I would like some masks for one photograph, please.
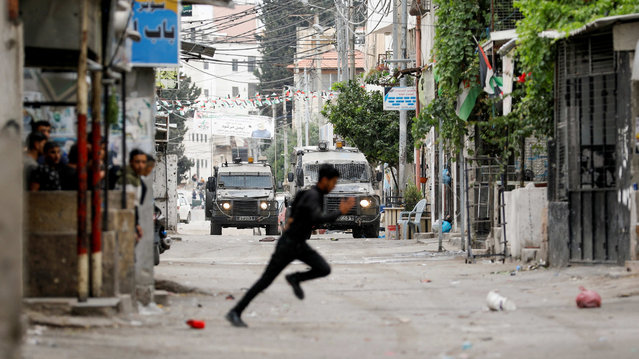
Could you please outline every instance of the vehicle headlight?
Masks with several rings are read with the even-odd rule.
[[[261,202],[260,204],[260,208],[263,210],[267,210],[269,206],[268,207],[268,202]]]
[[[229,210],[231,208],[231,204],[229,202],[225,202],[222,204],[222,208],[226,210]]]
[[[371,201],[368,199],[362,199],[360,202],[360,206],[364,208],[368,208],[371,204]]]

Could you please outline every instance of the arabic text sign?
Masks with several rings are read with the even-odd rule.
[[[387,90],[385,88],[384,103],[383,110],[416,110],[416,105],[417,95],[415,87],[393,87]]]
[[[247,138],[272,139],[274,131],[274,124],[272,118],[264,116],[252,116],[217,114],[213,112],[208,112],[196,111],[194,117],[194,124],[197,128],[204,127],[208,128],[208,124],[210,124],[213,135],[232,136]]]
[[[150,0],[148,1],[134,0],[132,20],[134,29],[140,33],[141,37],[141,41],[132,43],[132,62],[134,66],[165,67],[179,65],[179,35],[178,10],[179,8],[177,0]]]

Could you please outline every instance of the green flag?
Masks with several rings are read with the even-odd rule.
[[[459,95],[457,100],[456,113],[459,118],[466,121],[471,114],[481,90],[480,86],[463,81],[460,84],[461,93]]]

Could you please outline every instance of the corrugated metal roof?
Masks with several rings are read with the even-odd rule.
[[[639,20],[639,13],[633,13],[635,14],[620,15],[601,18],[593,21],[577,29],[573,30],[568,33],[556,30],[547,30],[540,33],[539,36],[544,38],[557,39],[566,38],[587,33],[610,26],[618,22],[628,22],[636,20]]]

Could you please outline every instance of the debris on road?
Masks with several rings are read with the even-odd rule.
[[[433,282],[429,279],[423,279],[422,278],[421,283],[430,283]]]
[[[260,239],[259,242],[273,242],[277,239],[274,237],[267,237]]]
[[[226,300],[235,300],[235,297],[231,294],[230,294],[226,296]]]
[[[493,311],[512,311],[516,310],[516,305],[512,301],[496,292],[497,291],[492,291],[488,293],[486,300],[489,309]]]
[[[330,238],[331,241],[339,241],[339,238]]]
[[[191,319],[186,321],[186,324],[190,326],[191,328],[196,329],[204,329],[205,327],[205,322],[201,320],[197,320]]]
[[[600,295],[596,292],[592,290],[588,290],[581,286],[580,287],[579,287],[581,291],[576,299],[576,303],[579,308],[597,308],[601,306],[601,299]]]
[[[471,342],[467,341],[462,344],[462,350],[468,350],[472,348],[473,344]]]

